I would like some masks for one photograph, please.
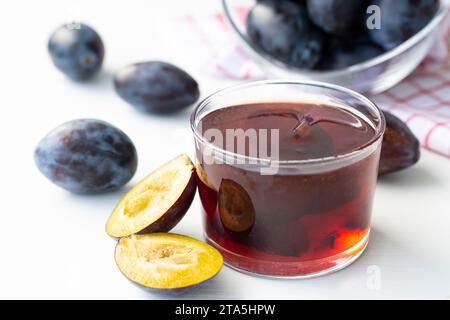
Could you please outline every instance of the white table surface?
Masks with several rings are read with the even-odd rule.
[[[39,139],[58,124],[71,119],[90,117],[104,119],[123,129],[135,142],[139,155],[139,167],[132,184],[156,167],[180,153],[192,154],[193,144],[188,124],[189,111],[181,115],[162,117],[147,115],[137,112],[117,97],[111,86],[111,74],[122,65],[143,60],[162,59],[176,63],[191,72],[200,83],[203,96],[232,83],[211,78],[199,71],[204,57],[190,55],[188,38],[179,36],[165,24],[184,12],[200,12],[219,4],[214,0],[116,1],[20,1],[6,2],[0,12],[1,57],[0,62],[1,114],[0,217],[0,298],[87,298],[160,299],[133,286],[121,275],[114,262],[113,253],[115,242],[104,233],[104,224],[111,210],[127,189],[101,196],[79,196],[70,194],[49,183],[37,170],[33,162],[33,150]],[[185,295],[181,299],[249,298],[274,299],[359,298],[363,299],[398,298],[450,299],[450,160],[424,150],[421,162],[411,170],[393,175],[379,183],[376,196],[371,241],[366,253],[347,269],[325,277],[300,281],[277,281],[250,277],[225,268],[211,285]],[[51,31],[78,11],[83,20],[94,26],[104,38],[107,52],[104,73],[92,84],[75,84],[64,78],[52,65],[46,51],[46,42]],[[197,198],[185,218],[173,231],[202,239],[199,203]]]

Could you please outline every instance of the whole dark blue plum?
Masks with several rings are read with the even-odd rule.
[[[165,62],[157,61],[151,61],[130,65],[124,68],[117,73],[114,80],[115,89],[120,96],[130,104],[142,111],[152,113],[170,113],[179,111],[191,105],[197,101],[200,94],[198,84],[188,73],[173,65]]]
[[[104,57],[104,45],[99,35],[90,27],[84,24],[74,25],[67,24],[62,26],[55,31],[51,36],[48,43],[48,50],[55,66],[61,71],[73,80],[86,80],[91,78],[98,73],[102,65]]]
[[[307,0],[307,6],[310,17],[315,24],[325,31],[329,33],[341,36],[351,35],[356,30],[355,26],[360,22],[361,22],[364,16],[364,7],[365,1],[359,0]]]
[[[40,171],[50,180],[57,185],[71,192],[83,194],[92,194],[105,192],[117,189],[126,184],[133,176],[137,167],[137,154],[133,143],[125,133],[108,123],[103,121],[91,119],[81,119],[64,123],[52,131],[38,143],[34,156],[36,164]]]
[[[364,39],[350,41],[336,38],[329,41],[322,59],[317,68],[317,69],[326,71],[327,70],[337,70],[352,66],[369,60],[378,56],[384,53],[383,49],[369,41]]]
[[[381,28],[368,30],[373,41],[387,50],[393,49],[413,36],[426,26],[432,19],[436,13],[439,7],[439,0],[372,0],[372,4],[379,6],[381,13]]]
[[[303,5],[297,3],[286,1],[279,1],[274,6],[264,2],[260,3],[253,7],[248,16],[247,21],[247,28],[249,37],[254,46],[258,49],[285,63],[299,68],[312,69],[320,60],[323,48],[324,40],[324,33],[311,22]]]

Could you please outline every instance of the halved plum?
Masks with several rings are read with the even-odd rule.
[[[197,184],[199,192],[199,196],[204,210],[207,215],[214,216],[216,211],[217,206],[217,202],[218,192],[208,177],[206,173],[201,165],[197,159],[195,164],[197,176]]]
[[[179,293],[187,289],[204,283],[218,274],[223,264],[223,259],[220,253],[210,245],[189,237],[175,234],[154,233],[143,235],[133,235],[119,239],[115,252],[115,260],[120,270],[126,278],[137,284],[161,293]]]
[[[240,185],[233,180],[223,179],[219,189],[218,202],[220,218],[225,228],[234,232],[244,232],[251,229],[255,222],[255,211],[254,206],[250,197],[246,190]]]
[[[195,162],[195,167],[198,179],[204,184],[211,189],[216,191],[213,184],[209,179],[206,173],[203,168],[198,159]]]
[[[196,189],[196,183],[194,166],[187,155],[180,155],[154,171],[145,178],[126,194],[113,211],[106,224],[106,230],[107,234],[113,237],[124,237],[137,233],[142,234],[156,232],[168,232],[181,220],[189,208],[195,195]]]

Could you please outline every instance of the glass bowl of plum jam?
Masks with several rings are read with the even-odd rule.
[[[335,85],[315,82],[259,81],[244,84],[222,90],[210,96],[198,105],[191,118],[191,126],[194,136],[196,152],[196,172],[206,240],[221,252],[228,266],[248,273],[273,277],[304,278],[326,274],[341,269],[356,260],[363,252],[368,242],[370,229],[372,206],[376,183],[382,138],[385,130],[385,120],[381,111],[370,100],[355,92]]]
[[[337,9],[329,10],[328,16],[336,15],[335,24],[327,17],[320,16],[322,7],[309,9],[310,3],[332,3],[332,1],[242,0],[222,0],[224,12],[229,24],[247,53],[261,68],[268,77],[306,81],[317,81],[333,83],[366,94],[378,94],[394,86],[408,76],[423,60],[429,52],[441,32],[439,27],[449,10],[450,0],[420,1],[388,1],[384,9],[387,13],[374,11],[368,7],[362,12],[361,21],[365,16],[364,25],[359,31],[360,24],[349,31],[345,31],[340,22],[350,20],[351,13]],[[374,24],[369,28],[378,28],[378,34],[370,38],[365,22]],[[376,18],[394,21],[389,25],[377,25]],[[336,28],[336,33],[329,33],[327,28]],[[399,13],[389,14],[398,9]],[[320,25],[326,28],[317,27],[316,22]],[[392,29],[383,34],[388,28]]]

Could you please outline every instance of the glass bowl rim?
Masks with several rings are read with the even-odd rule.
[[[234,34],[236,34],[242,43],[255,54],[262,58],[267,63],[277,68],[306,77],[322,76],[327,78],[344,76],[350,73],[354,73],[366,70],[390,60],[400,55],[420,42],[425,38],[440,25],[444,18],[450,11],[450,0],[440,0],[440,6],[434,18],[419,32],[395,48],[367,61],[350,66],[342,69],[330,71],[314,71],[298,68],[287,64],[274,58],[258,49],[248,41],[246,36],[241,32],[234,20],[228,4],[228,0],[221,0],[226,19],[231,26]]]
[[[193,111],[190,118],[190,126],[194,136],[195,140],[208,147],[216,153],[220,154],[249,163],[256,163],[268,166],[288,167],[303,165],[313,165],[337,162],[362,156],[367,152],[372,151],[372,147],[382,140],[386,127],[386,121],[382,110],[371,100],[360,93],[344,87],[324,82],[314,81],[271,80],[262,80],[258,81],[252,81],[230,86],[217,91],[211,94],[198,103],[196,107]],[[199,119],[199,112],[213,101],[218,96],[232,93],[238,90],[265,85],[292,85],[302,87],[313,87],[343,93],[356,99],[364,105],[369,107],[376,111],[380,122],[375,134],[370,140],[355,150],[341,155],[301,160],[276,160],[256,157],[246,156],[220,148],[205,139],[197,127],[197,120],[201,120],[204,116]]]

